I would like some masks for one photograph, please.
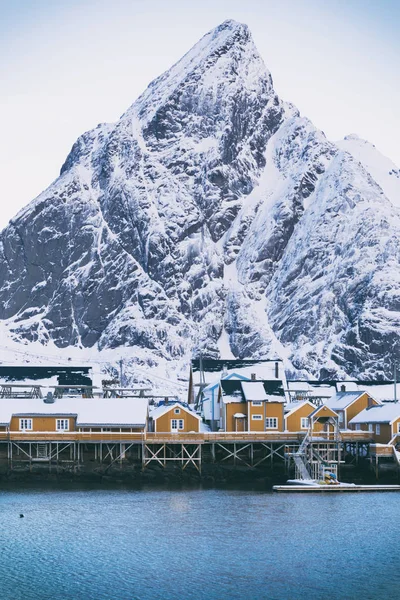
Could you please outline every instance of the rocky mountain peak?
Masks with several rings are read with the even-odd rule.
[[[290,368],[316,375],[323,373],[369,377],[377,373],[391,373],[391,349],[398,336],[400,238],[396,200],[399,179],[396,167],[374,148],[350,137],[334,145],[292,106],[282,101],[273,90],[272,80],[245,25],[228,20],[204,36],[182,59],[153,82],[116,123],[101,125],[78,138],[64,164],[59,178],[13,220],[0,236],[0,313],[4,334],[21,341],[100,350],[125,346],[132,349],[132,363],[146,366],[173,365],[179,372],[199,350],[207,357],[258,358],[279,355]]]

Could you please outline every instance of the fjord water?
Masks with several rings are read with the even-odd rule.
[[[211,489],[93,489],[7,488],[0,489],[0,596],[2,600],[146,600],[194,599],[205,600],[312,599],[374,600],[399,597],[400,577],[398,543],[400,528],[398,516],[400,496],[394,493],[308,495],[294,494],[287,495],[241,490]]]

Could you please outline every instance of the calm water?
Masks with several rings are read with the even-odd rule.
[[[400,494],[281,495],[250,491],[214,490],[150,490],[14,489],[8,488],[0,490],[0,600],[101,600],[240,599],[244,600],[271,599],[366,599],[400,598],[399,506]],[[26,518],[18,518],[21,511]]]

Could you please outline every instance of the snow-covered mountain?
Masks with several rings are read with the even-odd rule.
[[[351,135],[339,144],[332,143],[291,105],[282,101],[245,25],[228,20],[202,38],[175,66],[155,80],[115,124],[102,124],[76,141],[55,182],[15,217],[0,236],[0,316],[4,333],[17,341],[109,351],[124,346],[141,364],[185,364],[194,352],[210,357],[283,357],[289,365],[317,376],[344,375],[368,377],[390,375],[393,347],[399,338],[400,172],[371,145]]]

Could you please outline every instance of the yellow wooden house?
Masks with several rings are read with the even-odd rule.
[[[378,405],[374,405],[367,408],[362,411],[350,420],[349,427],[354,430],[369,431],[373,436],[375,443],[388,444],[395,436],[400,435],[400,403],[394,402],[388,402]]]
[[[284,403],[285,399],[282,382],[278,380],[258,381],[223,380],[220,384],[220,396],[222,420],[222,429],[227,432],[280,432],[284,430]]]
[[[368,407],[380,405],[381,403],[373,398],[368,392],[362,391],[349,391],[345,392],[338,392],[324,404],[336,412],[338,416],[339,428],[343,430],[347,429],[350,421],[358,414]]]
[[[166,402],[152,409],[150,413],[150,428],[153,433],[197,433],[201,431],[201,417],[189,408],[189,407],[178,402]]]
[[[284,409],[285,431],[292,432],[304,432],[309,429],[310,421],[309,416],[316,410],[316,406],[308,400],[304,401],[291,402],[286,404]]]
[[[77,440],[87,438],[89,434],[106,434],[110,437],[114,434],[143,433],[147,430],[148,412],[148,400],[144,398],[137,398],[133,401],[128,398],[121,398],[112,400],[99,398],[64,398],[49,402],[40,398],[28,399],[0,399],[0,435],[7,436],[11,439],[25,441],[38,439],[55,440],[64,440],[68,438]]]

